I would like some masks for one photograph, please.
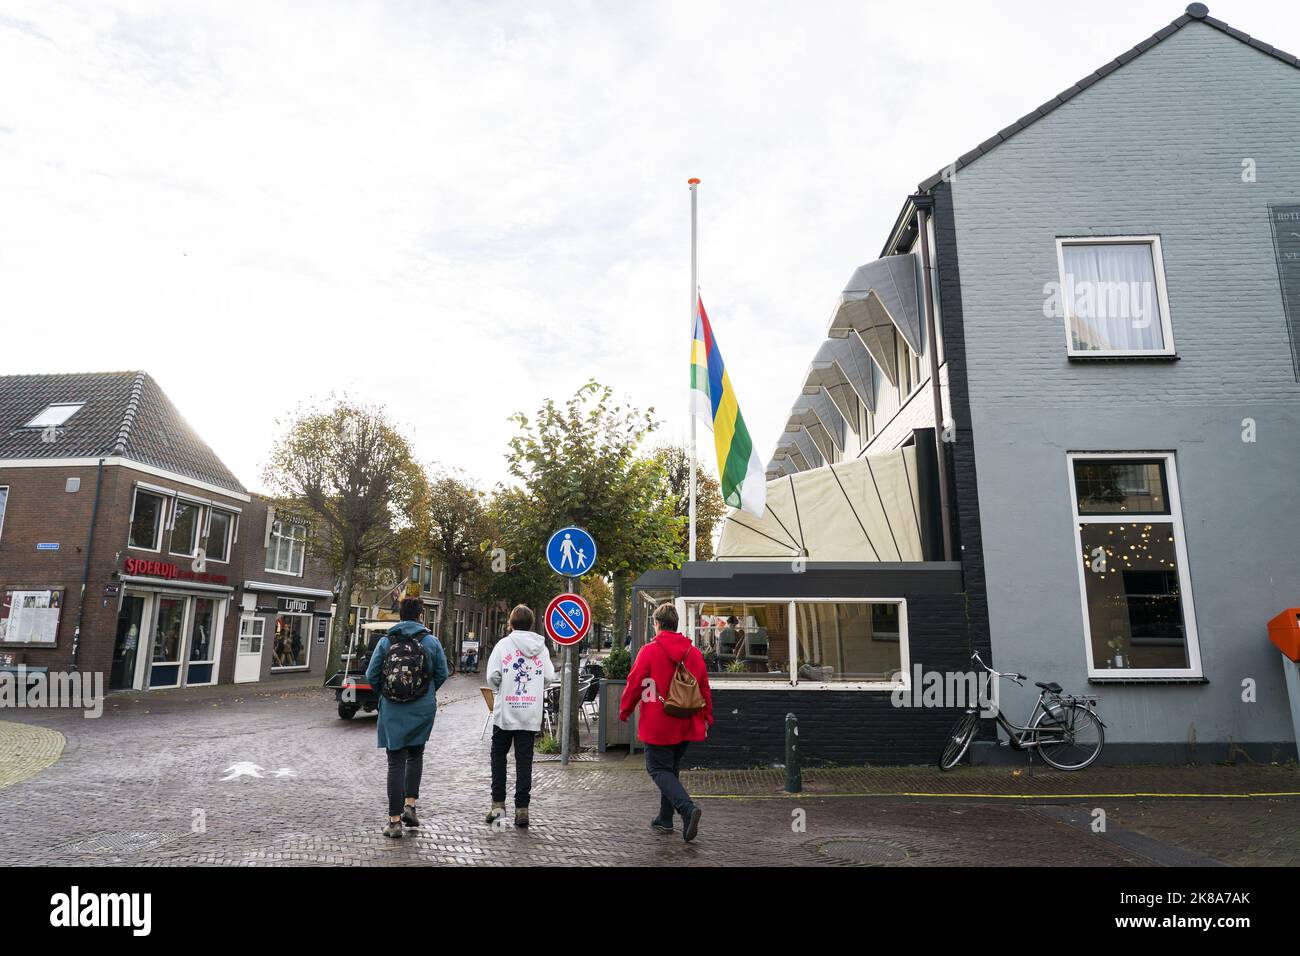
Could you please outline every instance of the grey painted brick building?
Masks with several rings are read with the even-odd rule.
[[[949,178],[955,246],[949,267],[957,267],[993,653],[1002,665],[1099,693],[1110,728],[1109,756],[1216,759],[1226,755],[1229,742],[1250,746],[1264,759],[1294,751],[1282,671],[1264,628],[1270,616],[1300,603],[1300,511],[1296,507],[1300,460],[1300,393],[1269,208],[1300,203],[1300,70],[1293,59],[1252,43],[1193,6],[1190,12],[1096,81],[961,166]],[[1116,304],[1065,289],[1088,278],[1152,289],[1150,315],[1116,316]]]
[[[716,661],[719,725],[700,757],[722,765],[777,761],[783,713],[798,712],[805,760],[911,762],[938,758],[959,701],[928,708],[894,708],[886,687],[919,673],[962,670],[975,649],[999,669],[1029,674],[1030,688],[1004,687],[1000,704],[1013,720],[1028,718],[1041,680],[1100,697],[1108,761],[1278,759],[1296,756],[1281,660],[1265,633],[1269,618],[1300,603],[1300,336],[1300,61],[1213,18],[1195,3],[1184,15],[928,179],[906,201],[878,259],[856,269],[838,303],[769,466],[769,507],[763,519],[730,514],[719,549],[720,560],[740,562],[729,575],[688,563],[676,579],[647,575],[644,602],[677,596],[693,638]],[[871,538],[870,512],[886,514],[892,532],[915,517],[923,561],[894,563],[878,538],[846,553],[855,523]],[[877,470],[901,454],[909,464],[911,509],[886,506]],[[776,634],[734,674],[735,632]],[[833,519],[816,513],[828,470],[845,495]],[[987,725],[970,758],[980,762],[1005,756]],[[827,521],[837,522],[834,559],[812,546]],[[869,485],[850,490],[863,461],[876,463]],[[892,600],[902,624],[892,629],[879,620]],[[810,613],[817,600],[836,610]]]

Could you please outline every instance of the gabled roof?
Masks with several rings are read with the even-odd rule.
[[[119,372],[0,376],[0,467],[6,459],[60,459],[121,457],[242,494],[246,492],[241,483],[191,427],[151,377],[142,370]],[[24,427],[50,405],[58,403],[83,403],[83,407],[55,430]]]
[[[1120,55],[968,152],[959,157],[951,164],[920,183],[919,190],[925,193],[943,180],[1054,110],[1087,88],[1192,22],[1199,21],[1294,67],[1300,67],[1300,58],[1280,50],[1208,15],[1208,8],[1203,3],[1192,3],[1186,8],[1186,12],[1167,26]]]

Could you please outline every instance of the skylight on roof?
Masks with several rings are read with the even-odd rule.
[[[56,403],[48,406],[39,414],[27,423],[25,427],[30,428],[41,428],[62,426],[79,410],[84,407],[84,403]]]

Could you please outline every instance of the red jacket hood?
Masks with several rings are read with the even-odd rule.
[[[681,660],[691,646],[690,640],[684,635],[678,632],[660,631],[653,640],[662,645],[675,662]]]

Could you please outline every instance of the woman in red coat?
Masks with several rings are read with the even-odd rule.
[[[693,646],[687,637],[677,632],[678,615],[673,603],[664,603],[654,611],[653,618],[658,632],[653,640],[641,648],[629,674],[620,705],[620,720],[627,721],[637,705],[641,704],[637,735],[645,745],[647,771],[661,792],[660,812],[650,825],[659,832],[672,834],[674,810],[683,818],[683,838],[690,843],[698,834],[701,812],[679,781],[680,764],[690,741],[703,741],[713,721],[712,701],[706,666],[701,652]],[[697,681],[704,703],[703,709],[688,717],[675,717],[664,713],[663,699],[671,684],[679,662]]]

